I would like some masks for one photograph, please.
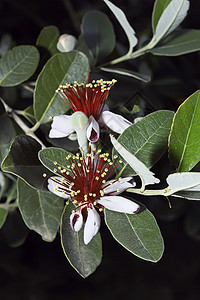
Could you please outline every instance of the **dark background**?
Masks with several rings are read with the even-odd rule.
[[[123,299],[146,300],[178,300],[200,300],[200,208],[198,202],[171,198],[172,209],[169,208],[167,199],[158,198],[139,199],[153,212],[156,217],[165,241],[165,251],[162,260],[155,264],[141,260],[129,253],[114,240],[103,224],[101,228],[103,244],[103,260],[96,272],[87,279],[83,279],[75,272],[66,259],[61,248],[59,237],[52,243],[45,242],[34,232],[27,233],[22,223],[20,233],[15,232],[15,224],[20,222],[14,212],[4,226],[0,234],[0,300],[19,300],[87,299],[102,299],[119,300]],[[119,25],[103,1],[70,1],[24,0],[0,0],[0,38],[7,33],[12,37],[12,45],[29,44],[34,45],[42,27],[49,25],[54,25],[58,27],[61,33],[69,33],[78,36],[81,20],[85,13],[92,9],[97,9],[107,13],[114,25],[117,41],[126,48],[127,40]],[[129,105],[133,95],[138,92],[146,101],[145,108],[147,112],[160,108],[176,110],[180,103],[199,88],[200,68],[200,61],[199,52],[182,56],[170,58],[147,55],[128,65],[139,71],[147,70],[152,76],[152,82],[148,84],[142,84],[133,79],[119,77],[119,85],[117,93],[120,91],[123,101]],[[151,14],[154,1],[144,0],[118,0],[114,2],[124,11],[139,37],[144,35],[151,36]],[[200,29],[199,13],[200,9],[200,1],[191,1],[191,7],[187,17],[183,24],[184,28]],[[154,168],[158,175],[170,173],[166,155]],[[15,248],[9,246],[9,244],[16,245],[16,241],[11,240],[6,232],[10,232],[18,240],[26,239],[23,245]]]

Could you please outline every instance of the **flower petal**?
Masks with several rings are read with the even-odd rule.
[[[94,208],[92,204],[90,209],[89,207],[87,219],[85,224],[84,233],[84,243],[87,245],[97,233],[100,227],[100,217],[98,213],[95,208]]]
[[[71,116],[65,115],[61,115],[53,117],[53,121],[51,127],[51,129],[49,133],[49,137],[52,138],[60,138],[65,137],[74,132],[74,130],[71,124]]]
[[[127,128],[131,125],[132,125],[132,123],[123,117],[117,114],[113,113],[109,111],[103,111],[99,120],[99,124],[100,123],[103,125],[105,125],[115,132],[120,134]]]
[[[58,196],[66,199],[70,197],[70,196],[62,192],[57,190],[59,186],[60,186],[61,188],[62,186],[61,184],[59,185],[59,181],[60,182],[61,182],[61,177],[56,176],[51,178],[55,179],[54,180],[58,181],[58,182],[53,181],[50,177],[48,180],[48,186],[47,186],[50,191]]]
[[[124,213],[133,214],[138,212],[140,207],[139,206],[139,205],[123,197],[119,196],[102,196],[98,202],[98,203],[102,205],[106,208],[113,211]]]
[[[91,142],[95,142],[99,139],[99,135],[100,131],[98,122],[97,122],[93,116],[90,116],[89,119],[89,125],[87,129],[87,139]]]
[[[116,182],[116,180],[111,180],[106,182],[106,183],[102,185],[101,189],[105,189],[104,193],[107,194],[112,193],[112,195],[117,195],[121,193],[126,190],[126,189],[135,187],[136,186],[136,182],[134,181],[133,177],[126,177],[119,180],[119,178]]]
[[[70,224],[72,228],[75,232],[77,232],[82,228],[83,222],[83,217],[81,211],[79,212],[75,212],[70,215]]]

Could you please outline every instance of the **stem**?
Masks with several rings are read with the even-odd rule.
[[[4,203],[0,203],[0,208],[2,208],[8,210],[10,208],[17,208],[18,207],[18,203],[10,203],[12,204]]]
[[[167,196],[169,191],[168,190],[167,188],[160,190],[146,190],[142,191],[141,189],[131,188],[130,188],[126,190],[128,191],[126,192],[130,192],[142,195],[149,196],[156,196],[158,195]]]
[[[46,148],[45,146],[39,138],[34,134],[33,129],[32,129],[27,126],[19,117],[13,110],[11,113],[11,114],[16,123],[17,123],[24,132],[26,135],[30,136],[40,143],[42,147],[42,149]],[[34,128],[36,126],[32,127]],[[37,122],[36,125],[38,124]]]

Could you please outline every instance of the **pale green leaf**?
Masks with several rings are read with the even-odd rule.
[[[183,172],[181,173],[174,173],[169,175],[166,180],[168,184],[168,189],[167,187],[168,192],[166,193],[171,194],[173,194],[177,192],[182,190],[186,190],[190,191],[191,188],[194,191],[199,189],[198,185],[200,185],[200,173],[196,172]],[[193,188],[194,186],[194,190]]]
[[[129,41],[129,51],[131,52],[132,50],[136,45],[138,41],[135,35],[135,31],[134,30],[130,25],[123,11],[115,5],[109,1],[108,0],[104,0],[104,1],[108,6],[111,10],[119,22],[126,34]]]
[[[132,77],[136,79],[140,80],[144,82],[149,82],[151,79],[152,78],[148,75],[142,74],[132,71],[124,69],[118,68],[113,68],[109,67],[109,68],[102,67],[100,68],[102,71],[115,73],[117,74],[124,75],[130,77]]]
[[[189,1],[187,0],[172,0],[163,12],[157,24],[155,31],[155,33],[150,44],[153,47],[165,36],[170,33],[183,21],[187,14],[187,12],[189,8]]]
[[[123,158],[133,169],[137,174],[138,175],[139,175],[142,182],[142,189],[144,189],[146,185],[151,184],[159,183],[161,181],[155,177],[154,178],[154,173],[151,172],[137,157],[132,154],[127,150],[112,136],[110,136],[112,144],[117,151]]]
[[[39,59],[39,53],[37,49],[33,46],[27,46],[18,46],[7,52],[0,60],[0,86],[8,87],[17,85],[23,82],[31,77],[35,71],[38,65]]]
[[[129,251],[142,259],[154,262],[157,262],[161,257],[163,253],[164,247],[163,239],[160,232],[159,228],[154,217],[149,210],[140,203],[140,212],[136,214],[128,214],[120,213],[112,211],[105,209],[105,221],[111,233],[116,240],[124,247]]]
[[[8,214],[8,210],[0,207],[0,229],[2,227],[6,220]]]
[[[152,16],[152,25],[153,33],[155,33],[155,30],[159,20],[164,10],[165,10],[168,5],[172,0],[156,0],[154,4],[154,6]]]
[[[170,136],[169,141],[169,157],[171,164],[175,167],[178,172],[182,172],[189,171],[199,162],[200,158],[200,118],[199,120],[200,112],[200,91],[197,91],[188,98],[181,104],[176,113],[174,118]]]
[[[64,203],[63,199],[57,196],[50,192],[46,192],[37,190],[33,188],[28,185],[22,180],[18,179],[17,190],[18,188],[18,201],[19,207],[22,217],[28,228],[35,231],[42,236],[42,239],[49,242],[54,240],[56,236],[60,223],[61,217],[64,207]]]
[[[190,29],[188,30],[180,30],[176,31],[169,36],[162,40],[161,44],[149,51],[151,52],[151,53],[155,55],[166,56],[177,56],[193,52],[198,51],[200,50],[200,30]]]
[[[174,112],[165,110],[159,110],[148,115],[144,117],[139,121],[129,127],[119,136],[118,141],[121,144],[131,153],[134,155],[150,169],[162,156],[167,149],[168,143],[168,138],[170,131],[171,126]],[[116,169],[117,175],[123,177],[136,175],[131,167],[120,157],[124,161]],[[117,154],[114,150],[112,154]]]
[[[84,227],[78,232],[74,232],[71,227],[70,222],[70,216],[71,212],[74,208],[74,206],[71,202],[68,206],[66,205],[65,209],[62,216],[61,226],[60,230],[61,238],[61,243],[65,254],[69,262],[72,266],[84,279],[94,272],[101,262],[102,256],[102,246],[100,232],[95,236],[88,245],[84,245],[83,236]]]

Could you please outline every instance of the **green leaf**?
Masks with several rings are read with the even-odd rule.
[[[170,136],[169,141],[169,155],[170,163],[175,167],[178,172],[182,172],[189,171],[199,162],[200,158],[200,124],[199,120],[200,110],[200,91],[197,91],[184,101],[179,107],[174,117]]]
[[[180,30],[173,33],[169,36],[162,40],[161,44],[158,45],[158,47],[153,48],[150,52],[155,55],[168,56],[176,56],[198,51],[200,50],[200,30],[190,29],[188,30]]]
[[[0,86],[8,87],[17,85],[23,82],[31,77],[35,71],[38,65],[39,59],[39,53],[37,49],[33,46],[18,46],[8,51],[0,60]]]
[[[129,51],[132,52],[132,50],[136,45],[138,40],[137,39],[135,35],[135,31],[134,30],[130,25],[123,11],[115,5],[109,1],[108,0],[104,0],[104,1],[108,6],[111,10],[119,22],[126,34],[129,41]]]
[[[36,42],[36,46],[42,49],[42,48],[44,49],[52,56],[58,52],[56,45],[57,45],[58,39],[60,34],[58,28],[55,26],[47,26],[42,29],[38,37]]]
[[[155,32],[151,41],[149,44],[152,48],[165,36],[169,34],[174,30],[175,30],[178,25],[183,21],[187,14],[187,12],[189,8],[189,1],[187,0],[172,0],[165,9],[160,17],[156,27]]]
[[[142,74],[132,71],[124,69],[118,68],[112,68],[108,67],[110,68],[101,67],[100,69],[103,71],[110,72],[118,74],[127,76],[132,77],[136,79],[140,80],[144,82],[149,82],[151,79],[152,78],[148,75]]]
[[[199,191],[191,191],[183,190],[176,193],[172,195],[173,197],[184,198],[190,200],[200,200],[200,188]]]
[[[139,202],[140,208],[140,212],[136,214],[128,214],[120,213],[112,211],[105,209],[105,221],[111,233],[116,240],[124,247],[129,251],[142,259],[154,262],[157,262],[161,257],[163,253],[164,248],[163,239],[160,232],[159,228],[154,217],[148,209]]]
[[[72,266],[84,279],[94,272],[101,262],[102,256],[102,246],[100,233],[97,234],[88,245],[84,245],[83,236],[84,227],[78,232],[73,231],[70,225],[70,216],[71,212],[74,207],[71,202],[68,207],[67,204],[63,213],[60,232],[61,236],[61,243],[65,254],[69,262]]]
[[[0,144],[6,144],[10,142],[12,138],[12,132],[13,130],[12,123],[9,116],[8,115],[7,111],[6,113],[3,105],[0,101]]]
[[[141,120],[127,128],[119,137],[117,140],[120,144],[132,154],[134,155],[150,169],[161,157],[167,149],[168,139],[169,134],[174,113],[171,111],[164,110],[160,110],[150,114],[143,118]],[[118,175],[123,177],[135,175],[134,171],[122,158],[123,163],[118,166],[116,170]],[[115,150],[112,154],[117,154]]]
[[[152,16],[152,25],[153,33],[155,33],[155,30],[159,20],[164,10],[165,10],[168,5],[172,0],[156,0],[154,4],[154,6]]]
[[[3,161],[1,166],[3,171],[6,172],[11,173],[23,179],[30,185],[34,187],[42,190],[46,190],[45,183],[45,179],[42,174],[47,171],[40,162],[38,158],[38,153],[42,146],[34,139],[28,136],[24,135],[19,135],[21,136],[16,137],[14,141],[11,146],[10,150],[8,154]]]
[[[22,180],[18,179],[17,187],[18,191],[18,197],[19,209],[21,213],[23,219],[28,228],[35,231],[42,236],[42,239],[50,242],[54,240],[56,236],[60,223],[62,213],[64,207],[64,203],[63,199],[57,196],[50,192],[46,192],[37,190],[33,188],[28,185]]]
[[[89,65],[87,57],[83,53],[76,51],[71,51],[73,52],[55,54],[47,63],[39,75],[36,83],[36,87],[34,93],[34,110],[35,116],[37,121],[41,123],[47,123],[52,115],[53,116],[62,114],[69,110],[69,107],[66,103],[56,92],[56,91],[60,84],[71,83],[75,81],[79,83],[86,83],[89,71]]]
[[[8,210],[4,209],[5,208],[0,208],[0,227],[1,229],[6,220],[8,214]]]
[[[53,172],[54,172],[55,166],[54,162],[56,161],[60,166],[70,171],[71,170],[67,168],[67,164],[68,166],[70,164],[66,158],[67,156],[71,154],[73,156],[72,154],[64,150],[59,148],[50,147],[45,149],[44,149],[39,152],[38,156],[43,165],[48,169]]]
[[[102,59],[106,57],[114,50],[115,44],[115,35],[112,24],[107,16],[103,13],[99,11],[89,11],[84,17],[82,22],[81,29],[82,34],[88,46],[88,47],[92,52],[96,61],[102,60]]]

